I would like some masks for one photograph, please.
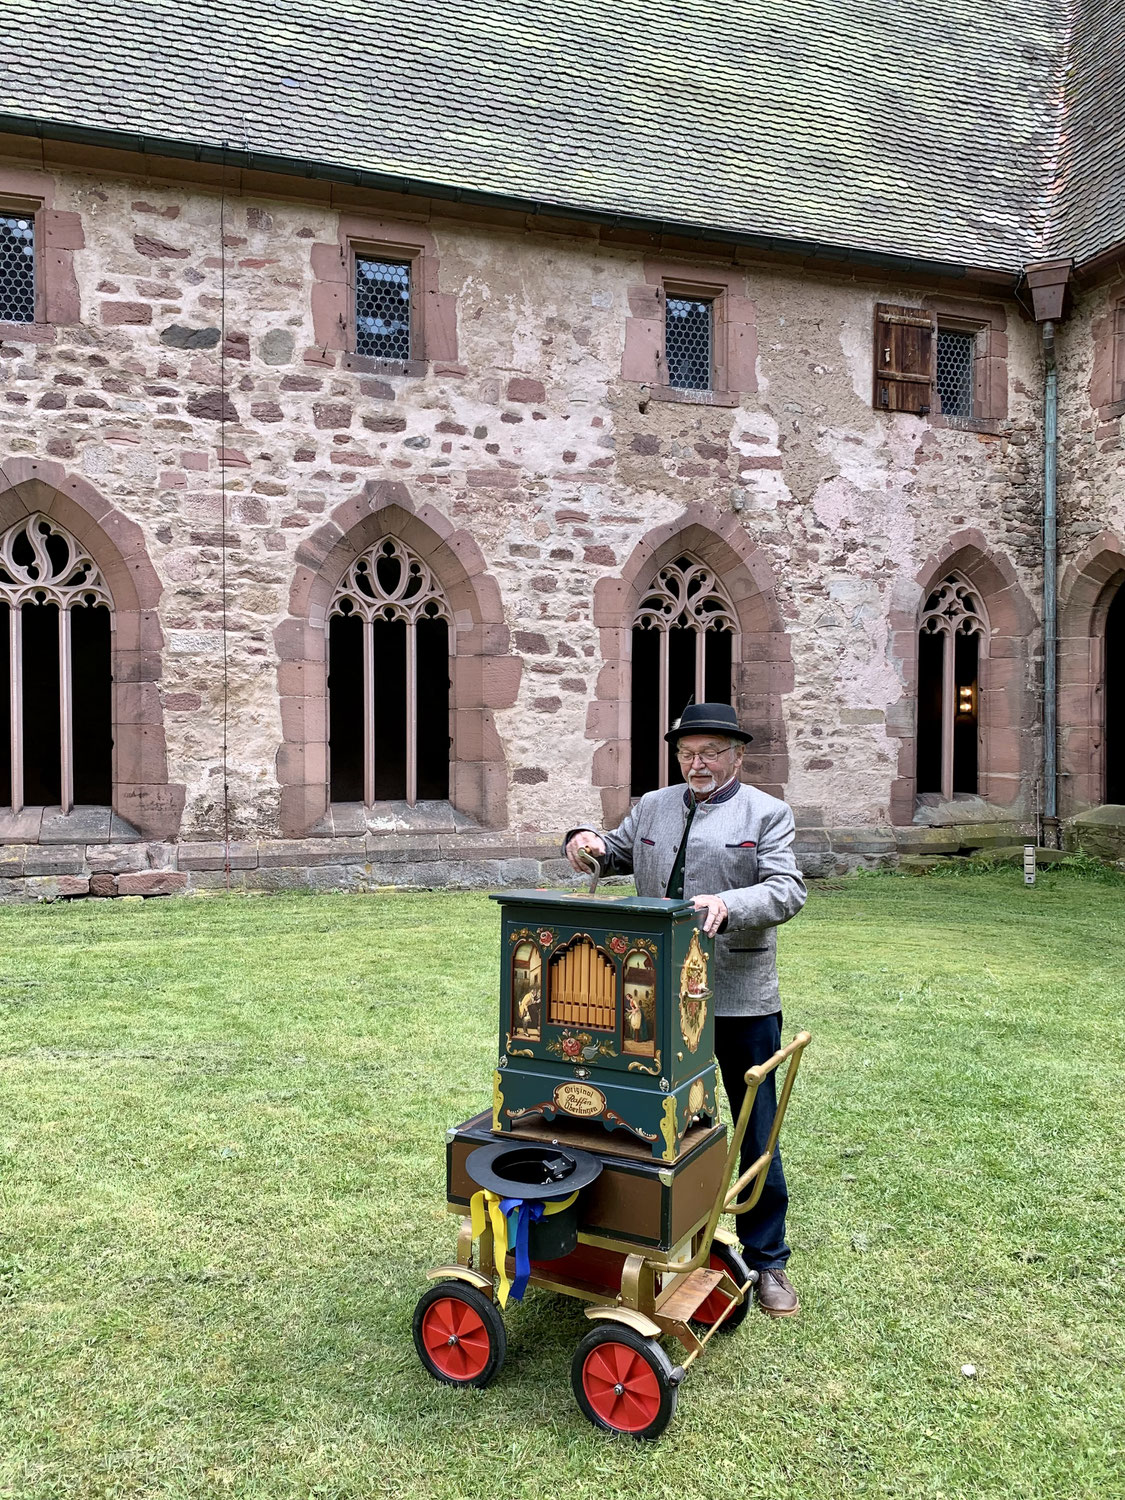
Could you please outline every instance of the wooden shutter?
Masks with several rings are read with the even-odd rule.
[[[932,410],[935,372],[936,315],[924,309],[877,303],[875,310],[874,337],[874,405],[877,409],[924,414]]]

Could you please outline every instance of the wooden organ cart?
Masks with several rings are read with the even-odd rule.
[[[462,1219],[455,1263],[434,1269],[414,1316],[414,1339],[422,1363],[438,1380],[485,1387],[503,1364],[506,1342],[501,1308],[528,1285],[580,1298],[593,1325],[573,1357],[572,1384],[583,1414],[603,1429],[654,1438],[674,1412],[682,1376],[716,1333],[737,1327],[751,1306],[757,1275],[742,1263],[736,1237],[717,1227],[722,1212],[743,1213],[757,1204],[780,1131],[808,1033],[802,1033],[761,1067],[749,1069],[744,1103],[730,1136],[719,1118],[711,979],[715,954],[689,901],[652,898],[606,898],[544,891],[513,891],[496,895],[502,914],[499,1052],[491,1109],[448,1131],[447,1204]],[[732,1182],[754,1098],[764,1079],[781,1067],[785,1071],[767,1150]],[[675,1366],[659,1341],[670,1334],[686,1353]]]

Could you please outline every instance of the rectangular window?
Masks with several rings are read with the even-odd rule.
[[[714,300],[667,295],[665,310],[665,356],[668,373],[668,384],[673,388],[687,390],[708,390],[712,389]]]
[[[35,278],[35,219],[33,213],[0,209],[0,322],[34,323],[36,311]]]
[[[380,359],[408,361],[412,357],[411,267],[409,262],[382,260],[358,253],[355,258],[355,302],[356,354]]]
[[[974,366],[976,337],[972,332],[955,331],[938,327],[936,362],[936,385],[942,415],[948,416],[972,417],[974,413]]]

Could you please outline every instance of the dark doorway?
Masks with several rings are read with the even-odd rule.
[[[1104,643],[1104,717],[1105,801],[1112,804],[1125,804],[1125,585],[1120,585],[1107,613]]]

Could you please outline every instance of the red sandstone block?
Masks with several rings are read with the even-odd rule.
[[[544,401],[546,396],[544,384],[539,380],[527,377],[515,377],[509,380],[507,387],[507,400],[527,403]]]
[[[178,894],[186,889],[187,877],[184,873],[169,871],[140,871],[121,874],[118,878],[118,890],[121,895],[132,895],[153,896]]]
[[[89,895],[97,897],[113,897],[118,894],[117,885],[117,878],[113,873],[98,872],[89,877]]]
[[[470,469],[467,473],[467,482],[470,487],[500,487],[513,488],[519,485],[519,474],[510,470],[496,469]]]
[[[133,302],[107,302],[102,302],[101,309],[102,323],[106,326],[147,325],[152,323],[152,308],[149,304]]]
[[[210,464],[210,457],[209,453],[182,450],[180,456],[181,467],[192,470],[206,471]]]
[[[181,470],[166,470],[159,473],[159,484],[160,488],[186,487],[187,477]]]

